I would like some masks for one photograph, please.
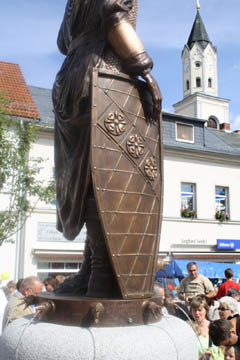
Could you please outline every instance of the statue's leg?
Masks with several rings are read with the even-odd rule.
[[[93,196],[88,199],[87,205],[86,218],[86,223],[89,245],[91,252],[91,274],[89,280],[88,288],[86,296],[93,297],[105,297],[110,298],[115,297],[119,297],[119,291],[118,287],[109,258],[106,246],[103,232],[99,216],[97,209],[96,202],[95,198]]]
[[[89,246],[89,240],[87,235],[87,238],[85,242],[84,255],[83,262],[79,271],[77,274],[72,276],[68,278],[61,284],[59,286],[55,291],[56,294],[68,294],[85,295],[86,291],[87,291],[89,279],[91,271],[91,252]]]

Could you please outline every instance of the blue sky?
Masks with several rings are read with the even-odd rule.
[[[19,64],[28,85],[51,88],[56,74],[59,69],[64,58],[59,52],[56,45],[56,38],[65,8],[66,0],[9,0],[1,2],[0,23],[0,60]],[[182,85],[181,52],[188,39],[196,13],[196,0],[170,0],[166,1],[154,0],[139,0],[139,11],[137,31],[145,47],[153,59],[155,64],[153,73],[157,79],[164,98],[163,105],[165,111],[173,111],[172,105],[182,99]],[[240,9],[240,0],[200,0],[201,9],[200,13],[211,41],[218,49],[218,68],[219,96],[230,100],[230,112],[231,130],[240,129],[240,23],[239,19]]]

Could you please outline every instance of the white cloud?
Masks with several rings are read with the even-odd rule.
[[[235,70],[240,71],[240,60],[239,62],[233,65],[233,70]]]
[[[240,130],[240,113],[239,115],[233,116],[231,116],[232,120],[231,121],[231,130]]]

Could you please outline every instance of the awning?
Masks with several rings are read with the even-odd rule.
[[[199,273],[209,278],[225,278],[224,271],[227,268],[231,268],[234,273],[234,278],[240,278],[240,264],[210,262],[196,261],[199,269]],[[188,263],[195,260],[172,260],[169,265],[165,266],[166,272],[160,271],[157,272],[157,278],[160,277],[176,278],[177,277],[184,277],[188,276],[187,268],[186,268]]]
[[[45,259],[58,260],[62,260],[66,261],[71,260],[75,260],[82,261],[83,259],[83,251],[79,250],[70,250],[42,249],[33,249],[33,254],[38,258]]]

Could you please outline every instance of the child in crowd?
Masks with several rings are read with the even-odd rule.
[[[224,356],[224,360],[240,360],[240,351],[237,346],[227,346],[226,348],[225,346]]]

